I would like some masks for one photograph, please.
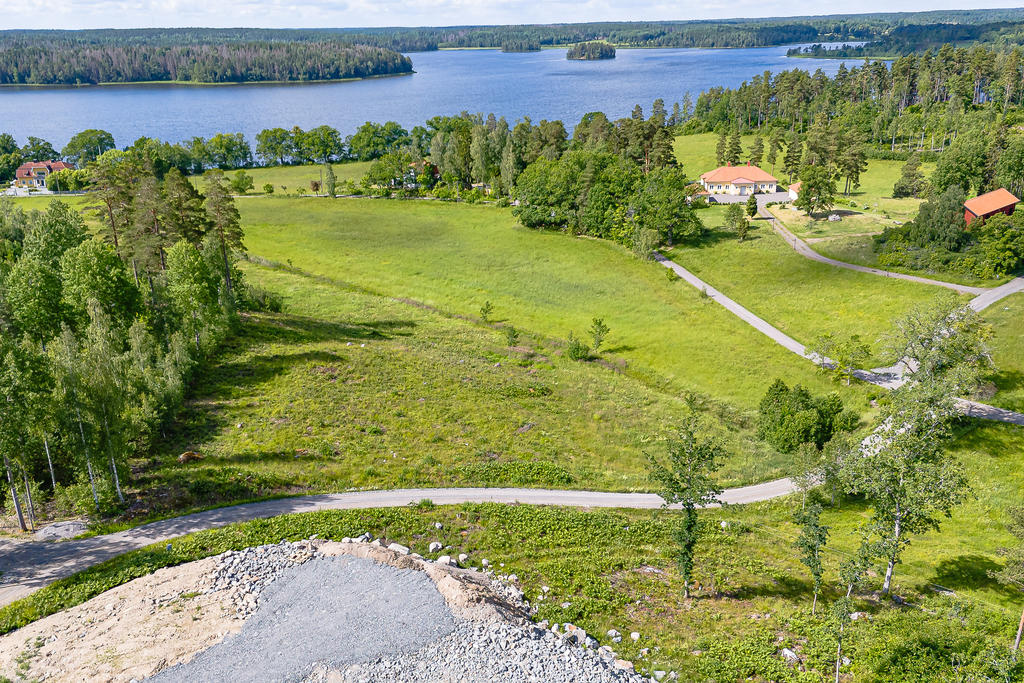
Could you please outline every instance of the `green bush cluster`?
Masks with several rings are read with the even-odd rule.
[[[835,393],[818,397],[812,396],[808,390],[799,385],[790,388],[782,379],[776,379],[766,392],[759,405],[757,436],[766,441],[781,452],[792,452],[805,443],[813,443],[819,448],[829,441],[836,432],[854,430],[859,418],[853,411],[845,410],[841,398]]]

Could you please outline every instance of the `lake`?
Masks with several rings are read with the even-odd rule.
[[[604,111],[611,119],[627,116],[638,102],[647,114],[654,99],[663,98],[668,108],[688,92],[695,98],[702,91],[715,86],[736,86],[765,70],[778,71],[797,68],[834,75],[842,61],[785,57],[788,46],[742,49],[619,49],[615,60],[566,61],[564,49],[506,55],[498,50],[450,50],[411,54],[415,75],[337,83],[197,86],[181,85],[125,85],[73,88],[0,88],[0,132],[10,132],[22,143],[29,134],[47,139],[59,150],[76,131],[98,127],[112,133],[121,147],[144,135],[173,142],[199,135],[206,137],[219,132],[242,132],[253,142],[256,132],[271,127],[332,125],[347,136],[362,122],[394,120],[408,128],[438,114],[456,114],[462,111],[502,114],[511,122],[528,115],[535,121],[560,118],[570,129],[587,111]]]

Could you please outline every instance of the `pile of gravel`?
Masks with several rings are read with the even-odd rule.
[[[214,569],[208,576],[208,586],[203,593],[211,593],[222,590],[229,590],[229,598],[236,607],[236,617],[244,619],[257,610],[262,591],[286,570],[305,563],[316,555],[317,551],[311,539],[294,542],[285,541],[275,544],[247,548],[241,551],[228,551],[216,557],[217,562]]]
[[[453,632],[411,654],[385,657],[353,665],[337,673],[322,663],[305,679],[305,683],[322,683],[326,681],[340,681],[346,683],[372,683],[388,681],[447,683],[471,683],[497,681],[505,683],[636,682],[647,680],[633,671],[617,665],[609,649],[595,650],[581,647],[549,630],[537,627],[524,627],[500,623],[483,624],[461,619]]]

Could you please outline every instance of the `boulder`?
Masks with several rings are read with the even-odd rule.
[[[781,654],[784,659],[788,662],[799,662],[800,660],[799,656],[792,650],[788,648],[783,648]]]
[[[441,543],[436,541],[430,543],[428,549],[430,553],[439,552],[443,547]]]
[[[407,555],[411,552],[409,548],[396,542],[388,544],[387,548],[392,551],[398,553],[402,555]]]
[[[633,642],[637,642],[640,638],[641,637],[639,633],[640,632],[630,632],[630,637]]]

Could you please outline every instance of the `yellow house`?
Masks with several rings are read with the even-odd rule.
[[[736,166],[726,165],[700,175],[700,182],[705,191],[710,194],[745,195],[777,192],[777,179],[758,167],[749,164]]]

